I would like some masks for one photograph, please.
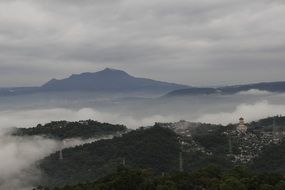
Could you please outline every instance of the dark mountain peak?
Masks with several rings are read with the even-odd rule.
[[[107,73],[114,72],[122,72],[127,73],[125,71],[119,70],[118,69],[110,68],[107,67],[103,70],[98,72],[103,72]]]
[[[140,78],[134,77],[130,75],[124,71],[110,68],[104,68],[106,69],[96,72],[87,72],[79,74],[74,74],[67,78],[60,80],[52,80],[43,85],[42,88],[45,90],[61,91],[64,90],[81,90],[104,91],[110,91],[114,92],[127,91],[137,91],[146,92],[150,91],[165,92],[185,88],[189,87],[188,86],[170,83],[152,80],[150,79]]]
[[[121,70],[110,68],[106,68],[103,70],[95,73],[98,74],[113,75],[129,76],[131,76],[126,72]]]
[[[45,84],[43,86],[47,84],[51,85],[55,84],[60,80],[53,78]]]
[[[108,68],[104,68],[106,69],[96,72],[86,72],[79,74],[73,74],[67,79],[85,79],[97,77],[109,77],[107,78],[114,77],[132,77],[129,74],[124,71],[115,69]]]

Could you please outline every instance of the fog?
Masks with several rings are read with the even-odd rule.
[[[40,175],[40,171],[35,168],[35,162],[40,159],[57,150],[58,146],[57,142],[49,139],[45,139],[41,137],[36,137],[24,138],[14,137],[7,135],[3,129],[0,133],[0,172],[0,189],[6,190],[31,189],[30,185],[39,180]]]
[[[32,110],[10,111],[4,111],[0,112],[0,121],[3,125],[13,127],[19,126],[22,127],[33,127],[40,123],[46,123],[52,121],[63,120],[74,121],[92,119],[102,122],[105,122],[123,124],[128,126],[131,128],[135,128],[139,126],[153,125],[154,121],[175,121],[176,119],[175,117],[169,116],[168,117],[157,114],[149,117],[137,118],[131,116],[126,114],[117,114],[105,112],[102,112],[92,108],[84,108],[77,110],[70,109],[64,108],[54,108],[52,109],[36,109]]]
[[[61,148],[66,148],[73,147],[79,145],[93,142],[99,140],[94,138],[92,139],[83,140],[78,138],[76,139],[69,139],[65,140],[62,147],[62,142],[37,136],[33,137],[17,137],[9,135],[10,130],[6,129],[1,129],[0,132],[0,184],[0,190],[31,190],[34,184],[38,184],[40,182],[42,175],[41,171],[36,167],[36,162],[52,153],[57,151]],[[101,137],[100,139],[105,139],[112,138],[112,136]]]
[[[243,116],[249,121],[260,119],[269,116],[279,114],[284,114],[284,105],[285,95],[252,89],[253,90],[246,91],[233,95],[210,95],[196,96],[174,97],[168,98],[162,97],[152,98],[130,97],[121,98],[115,97],[102,99],[102,97],[98,98],[79,94],[73,97],[61,94],[60,98],[55,98],[51,96],[36,95],[28,96],[0,97],[0,113],[0,128],[19,127],[33,127],[40,123],[43,124],[51,121],[64,120],[73,121],[91,119],[103,122],[107,122],[115,124],[123,124],[130,128],[135,128],[152,125],[156,122],[174,122],[182,119],[190,121],[195,121],[226,124],[236,122],[238,117]]]
[[[41,173],[35,166],[35,162],[52,153],[58,150],[62,144],[57,141],[40,137],[14,137],[5,133],[14,127],[33,127],[40,123],[44,124],[51,121],[62,120],[75,121],[89,119],[116,124],[123,124],[130,128],[134,129],[143,126],[148,126],[152,125],[156,122],[174,122],[182,119],[190,121],[214,123],[221,124],[236,123],[241,115],[248,122],[266,117],[280,114],[285,116],[285,95],[270,93],[265,91],[251,90],[233,95],[211,95],[164,98],[160,97],[154,98],[141,98],[137,97],[104,99],[88,98],[80,96],[71,98],[45,99],[45,97],[34,95],[30,97],[17,96],[13,97],[1,97],[0,102],[0,113],[0,189],[11,190],[22,190],[31,189],[31,185],[40,180]],[[70,139],[65,142],[65,147],[69,147],[92,142],[99,139],[90,139],[86,141],[79,139]]]
[[[237,94],[241,95],[270,95],[274,93],[268,91],[255,89],[253,89],[246,91],[242,91]]]
[[[243,117],[245,116],[248,122],[257,120],[271,116],[281,115],[285,115],[285,105],[277,105],[271,104],[267,101],[262,101],[252,104],[244,104],[238,105],[234,111],[230,112],[222,112],[206,114],[197,119],[197,121],[198,121],[217,124],[223,124],[225,125],[237,121],[237,116],[241,116]]]

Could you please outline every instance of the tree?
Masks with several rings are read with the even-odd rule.
[[[263,184],[260,186],[260,190],[274,190],[274,187],[271,185],[267,184]]]
[[[285,188],[285,181],[283,180],[281,181],[276,185],[274,189],[277,190],[284,190]]]
[[[164,184],[161,184],[157,186],[156,190],[177,190],[175,183],[171,181],[165,181]]]
[[[220,185],[220,190],[245,190],[247,189],[245,185],[240,182],[237,178],[233,177],[229,177],[225,179]]]

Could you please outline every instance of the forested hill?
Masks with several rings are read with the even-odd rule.
[[[222,171],[220,168],[210,165],[196,172],[182,172],[168,173],[164,175],[155,175],[152,171],[147,169],[141,170],[132,169],[121,167],[114,173],[102,178],[95,182],[91,182],[84,184],[80,184],[72,186],[66,186],[62,188],[55,188],[54,190],[204,190],[276,190],[285,190],[285,176],[283,175],[270,173],[261,173],[263,174],[254,173],[243,167],[236,167],[229,171]],[[36,190],[52,190],[47,188],[38,187]]]
[[[283,128],[285,127],[285,117],[277,116],[264,119],[246,124],[248,127],[248,132],[242,135],[237,132],[235,123],[227,126],[196,123],[182,121],[174,123],[157,123],[152,127],[141,128],[108,140],[102,140],[89,144],[63,150],[63,160],[59,160],[59,152],[52,154],[39,162],[38,166],[46,176],[41,184],[48,186],[62,186],[66,184],[71,185],[81,183],[92,182],[115,171],[118,166],[124,165],[129,168],[148,169],[156,175],[179,170],[179,166],[180,154],[183,162],[182,166],[185,172],[194,172],[199,170],[209,164],[216,165],[226,172],[238,165],[243,165],[258,173],[263,172],[277,172],[285,175],[285,145]],[[276,129],[272,126],[275,122]]]
[[[45,175],[47,180],[42,184],[60,186],[66,184],[72,184],[83,183],[89,181],[93,181],[110,173],[115,171],[118,166],[125,163],[126,166],[137,168],[152,168],[155,173],[159,173],[166,172],[178,169],[178,161],[180,145],[176,134],[169,129],[158,127],[154,127],[150,128],[142,128],[125,134],[121,137],[116,137],[112,139],[99,141],[92,143],[63,150],[63,160],[59,160],[59,154],[55,153],[46,158],[39,163],[39,166]]]
[[[37,135],[44,136],[50,138],[60,139],[75,138],[87,138],[100,137],[106,135],[114,135],[117,133],[123,133],[127,131],[127,130],[126,126],[122,125],[115,125],[107,123],[102,123],[95,121],[91,120],[87,120],[85,121],[72,122],[64,121],[55,121],[42,125],[40,124],[35,127],[31,128],[17,128],[13,133],[13,135],[20,136],[32,136]]]

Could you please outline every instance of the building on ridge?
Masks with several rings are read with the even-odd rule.
[[[243,119],[242,116],[239,120],[239,124],[236,129],[237,130],[239,134],[241,134],[245,135],[247,132],[248,127],[245,125],[244,117]]]

